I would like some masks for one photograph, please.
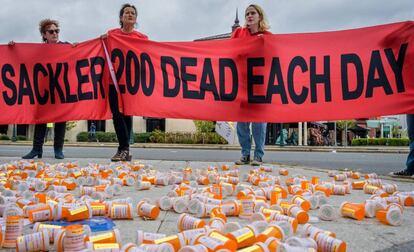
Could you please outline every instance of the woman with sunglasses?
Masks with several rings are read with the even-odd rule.
[[[234,162],[239,165],[248,164],[255,166],[261,165],[264,152],[264,148],[266,133],[266,129],[267,123],[261,122],[237,122],[237,135],[242,149],[241,152],[242,156],[241,159]],[[251,4],[245,9],[245,26],[237,28],[232,34],[231,38],[243,38],[253,36],[259,36],[273,34],[268,31],[269,27],[266,19],[264,11],[259,5]],[[254,159],[250,164],[251,141],[250,134],[250,123],[252,126],[252,134],[255,142]]]
[[[68,42],[59,42],[59,36],[60,30],[58,21],[49,19],[45,19],[40,21],[39,26],[39,30],[42,37],[42,42],[49,44],[55,44],[57,43],[68,44]],[[36,157],[42,158],[43,150],[43,146],[45,138],[47,128],[47,124],[36,124],[34,129],[33,146],[31,151],[27,154],[22,157],[24,159],[32,159]],[[54,153],[56,159],[64,159],[63,149],[64,139],[66,127],[66,122],[56,122],[54,125]],[[9,44],[11,46],[15,45],[12,40]]]
[[[109,87],[109,100],[112,116],[114,127],[117,137],[119,145],[116,153],[111,159],[111,161],[130,161],[132,157],[129,152],[129,142],[132,126],[132,116],[128,116],[119,111],[118,102],[118,97],[117,92],[114,85],[110,84]],[[139,32],[135,30],[135,26],[137,21],[137,10],[135,6],[131,4],[123,4],[119,12],[119,18],[120,28],[118,28],[108,31],[108,34],[118,35],[129,36],[133,38],[144,39],[149,39],[146,35]],[[119,83],[126,83],[122,80],[118,80]],[[101,37],[106,39],[107,35],[106,34]]]

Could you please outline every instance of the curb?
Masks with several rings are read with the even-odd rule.
[[[381,147],[358,147],[354,146],[346,147],[339,146],[335,147],[331,146],[285,146],[265,145],[265,151],[277,151],[288,152],[292,151],[297,152],[333,152],[356,153],[377,153],[400,154],[409,154],[409,147],[391,147],[387,146]],[[190,149],[213,150],[240,150],[240,145],[214,145],[192,144],[184,145],[186,144],[165,144],[143,143],[136,143],[129,146],[132,148],[162,149]],[[117,143],[65,143],[65,146],[70,147],[106,147],[111,148],[117,146]],[[10,142],[12,141],[0,141],[0,145],[7,146],[7,145],[16,146],[31,146],[33,142],[29,141]],[[53,142],[47,142],[44,146],[52,146]]]

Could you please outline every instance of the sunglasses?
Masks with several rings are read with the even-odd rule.
[[[58,34],[59,34],[60,30],[61,29],[56,29],[54,31],[53,29],[45,31],[51,35],[55,33]]]

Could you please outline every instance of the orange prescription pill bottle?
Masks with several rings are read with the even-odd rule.
[[[224,222],[228,221],[226,216],[221,209],[222,208],[218,206],[214,208],[213,208],[210,213],[210,218],[220,218],[224,220]]]
[[[194,245],[195,240],[200,234],[207,235],[207,234],[210,229],[208,226],[204,226],[206,227],[201,228],[186,230],[185,230],[179,233],[183,235],[186,245],[187,244]]]
[[[240,211],[240,207],[237,201],[235,200],[229,200],[225,202],[224,202],[220,205],[222,212],[227,216],[238,216]]]
[[[32,209],[28,211],[28,218],[31,223],[39,222],[44,221],[49,221],[53,219],[53,212],[52,208],[48,205],[45,205],[38,208]]]
[[[227,237],[236,242],[237,246],[238,249],[250,246],[256,241],[256,236],[258,232],[257,231],[253,226],[248,225],[243,228],[234,231],[227,234]]]
[[[324,186],[318,184],[319,185],[317,185],[314,187],[314,191],[320,191],[324,192],[326,197],[329,197],[331,194],[331,189]]]
[[[176,251],[177,251],[182,247],[186,245],[185,240],[183,234],[179,233],[178,234],[165,237],[154,240],[154,244],[160,244],[167,243],[173,246],[175,252]]]
[[[48,235],[50,243],[52,243],[54,242],[54,238],[58,231],[64,228],[62,226],[47,224],[43,224],[39,222],[36,222],[33,227],[33,231],[38,232],[45,230],[48,232]]]
[[[75,224],[77,225],[71,225],[67,226],[64,230],[64,238],[60,238],[54,243],[63,243],[63,250],[77,251],[81,250],[85,248],[85,231],[83,226],[81,225]]]
[[[227,236],[219,231],[215,230],[212,230],[207,236],[215,238],[223,242],[225,247],[231,251],[235,251],[237,250],[237,246],[236,242],[227,237]]]
[[[18,252],[43,251],[49,251],[49,239],[48,232],[45,230],[42,231],[18,237],[16,243],[16,251]]]
[[[8,248],[15,248],[16,246],[16,241],[17,237],[21,236],[23,232],[23,219],[19,216],[7,216],[6,219],[6,226],[3,244],[3,247]]]
[[[248,196],[240,200],[240,210],[239,217],[242,218],[249,218],[254,212],[255,201],[255,197],[252,195],[248,195]]]
[[[273,237],[282,240],[284,240],[284,232],[280,226],[276,225],[271,225],[270,223],[266,229],[257,236],[257,241],[261,242],[265,242],[269,237]]]
[[[293,205],[288,208],[288,215],[292,217],[296,218],[299,224],[304,224],[308,222],[309,218],[309,217],[308,213],[304,211],[299,207],[295,205]]]
[[[283,215],[276,213],[275,213],[271,215],[270,220],[273,221],[283,221],[287,222],[291,225],[293,232],[296,232],[298,225],[298,220],[292,217],[286,216],[287,215]]]
[[[225,242],[216,238],[207,236],[205,235],[199,235],[195,240],[195,244],[193,245],[201,244],[205,246],[208,250],[210,252],[216,251],[222,249],[226,249],[225,244]]]
[[[376,213],[376,218],[381,222],[388,225],[397,226],[401,225],[403,220],[402,216],[402,212],[400,208],[398,206],[394,205],[392,206],[390,206],[385,209],[381,210],[378,210]]]
[[[301,207],[304,211],[308,211],[309,210],[311,206],[309,201],[304,198],[304,197],[300,195],[296,195],[292,198],[291,203]]]
[[[154,240],[164,238],[167,236],[165,235],[166,234],[145,232],[141,230],[137,230],[136,243],[137,245],[144,244],[153,244],[154,242]]]
[[[221,218],[211,218],[208,224],[212,229],[215,229],[219,231],[223,231],[226,223],[226,221],[225,221]]]
[[[286,176],[288,176],[289,173],[287,169],[280,169],[279,171],[279,175]]]
[[[92,217],[92,210],[89,204],[85,204],[83,205],[82,205],[69,209],[68,213],[66,216],[66,220],[71,222],[72,221],[83,220],[88,219]]]
[[[123,245],[121,249],[121,251],[126,252],[139,252],[143,251],[142,249],[138,249],[138,246],[136,244],[132,243],[128,243],[124,245]]]
[[[181,248],[178,252],[208,252],[207,246],[206,248],[205,246],[201,244],[196,244],[198,245],[188,245]]]
[[[120,244],[116,243],[95,243],[97,244],[93,244],[93,251],[120,251]]]
[[[280,240],[273,237],[268,238],[265,242],[265,246],[266,244],[268,249],[269,251],[270,252],[279,252],[280,250],[280,246],[282,242]]]
[[[201,228],[205,226],[205,221],[198,218],[196,218],[188,214],[184,213],[179,216],[177,225],[180,232],[186,230],[192,229]]]
[[[357,220],[361,220],[364,219],[365,213],[364,206],[360,204],[356,204],[347,202],[346,201],[342,203],[340,207],[340,212],[342,216],[352,218]]]
[[[106,204],[102,202],[91,202],[90,204],[92,211],[92,215],[95,216],[102,216],[106,215]]]
[[[312,185],[316,185],[320,183],[319,182],[320,178],[317,176],[312,176],[311,181]]]
[[[353,181],[351,185],[352,185],[352,189],[357,190],[362,190],[364,188],[365,182],[366,181]]]
[[[137,205],[137,212],[138,216],[143,217],[149,218],[154,220],[158,218],[160,211],[159,207],[157,207],[157,206],[144,201],[140,201]]]
[[[340,252],[346,252],[346,243],[343,241],[327,235],[323,233],[319,232],[320,233],[316,233],[314,237],[312,237],[316,242],[318,246],[318,251]]]
[[[109,218],[114,219],[133,219],[132,210],[132,204],[128,203],[115,203],[111,205],[109,209]]]
[[[174,248],[170,243],[162,243],[160,244],[142,244],[136,249],[140,249],[138,250],[130,250],[130,252],[140,252],[144,251],[163,252],[178,252]]]
[[[245,252],[269,252],[268,247],[267,245],[261,242],[259,242],[249,247],[247,247],[243,249],[242,249],[238,251]]]
[[[330,231],[325,230],[321,229],[318,228],[310,224],[306,224],[303,226],[303,230],[304,230],[306,235],[311,237],[315,237],[316,234],[320,232],[332,237],[336,238],[336,234]]]
[[[119,230],[115,228],[111,231],[102,233],[92,236],[89,237],[89,241],[90,241],[95,244],[96,243],[119,243],[121,242],[121,238]]]

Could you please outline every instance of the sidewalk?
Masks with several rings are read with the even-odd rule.
[[[290,151],[301,152],[299,151],[308,152],[330,152],[334,151],[339,152],[351,152],[384,153],[391,153],[398,154],[410,152],[408,146],[349,146],[345,147],[339,146],[294,146],[288,145],[284,146],[274,145],[265,145],[265,151]],[[131,148],[148,148],[171,149],[195,149],[218,150],[240,150],[240,146],[238,145],[192,144],[173,144],[151,143],[136,143],[131,145]],[[119,145],[116,143],[108,143],[86,142],[77,142],[75,143],[65,143],[65,146],[78,147],[115,147]],[[33,141],[21,141],[15,142],[0,140],[0,145],[26,145],[31,146]],[[53,145],[52,140],[44,144],[47,146]]]
[[[340,217],[333,221],[324,221],[313,218],[317,216],[318,210],[310,210],[309,214],[313,219],[312,224],[320,228],[331,231],[336,233],[337,238],[347,242],[347,251],[397,251],[410,251],[414,245],[414,238],[412,234],[414,223],[414,207],[404,207],[403,220],[403,225],[395,227],[382,224],[374,218],[366,218],[361,221]],[[121,230],[122,244],[136,241],[136,230],[139,229],[147,232],[162,233],[169,235],[178,233],[177,224],[178,214],[172,211],[161,211],[160,216],[156,220],[150,221],[145,221],[136,216],[136,210],[134,210],[134,219],[126,221],[115,221],[117,228]],[[142,164],[149,165],[160,172],[177,171],[185,167],[191,167],[193,171],[200,169],[205,169],[209,166],[221,167],[223,164],[227,164],[231,167],[233,163],[213,162],[196,162],[174,161],[148,160],[141,160]],[[122,194],[116,198],[132,197],[134,209],[135,209],[138,201],[147,198],[152,202],[165,195],[172,190],[172,186],[153,186],[150,190],[138,191],[133,187],[122,187]],[[332,179],[327,176],[327,172],[300,166],[278,166],[269,164],[273,169],[272,175],[278,176],[278,170],[285,167],[289,172],[289,177],[304,176],[309,179],[313,176],[319,176],[321,181],[329,181]],[[328,203],[331,204],[339,211],[340,204],[344,201],[361,203],[370,196],[359,190],[352,190],[351,194],[344,196],[332,196],[328,198]],[[393,181],[382,179],[383,183],[397,184],[399,191],[414,191],[414,184],[410,181]],[[64,162],[77,161],[81,167],[91,163],[108,164],[106,159],[83,158],[71,159],[67,158]],[[240,166],[241,177],[249,172],[253,167],[248,166]],[[234,217],[230,217],[227,221],[236,221],[243,225],[250,222]],[[1,157],[0,164],[13,160],[17,160],[17,158],[8,157]],[[45,158],[43,162],[54,163],[60,162],[58,160]],[[287,177],[281,177],[283,182]],[[204,221],[208,222],[208,218]]]

